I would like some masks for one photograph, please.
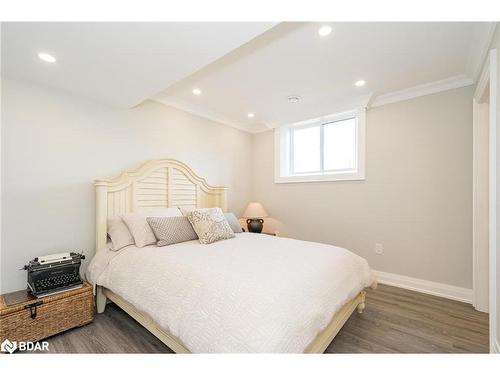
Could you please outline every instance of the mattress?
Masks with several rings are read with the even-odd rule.
[[[105,287],[130,303],[139,310],[147,314],[163,329],[179,339],[185,347],[194,353],[254,352],[265,353],[301,353],[328,324],[336,312],[363,289],[374,283],[374,276],[366,260],[343,248],[317,243],[250,233],[240,233],[235,238],[206,245],[193,241],[163,247],[149,246],[142,248],[130,246],[117,252],[100,250],[88,266],[87,277],[93,284]]]

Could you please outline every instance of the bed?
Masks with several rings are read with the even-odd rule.
[[[126,172],[113,179],[96,181],[96,255],[87,269],[87,278],[96,286],[96,303],[98,313],[103,313],[108,300],[115,303],[176,353],[266,352],[323,353],[355,309],[361,314],[366,306],[364,288],[375,285],[375,280],[366,260],[345,249],[329,245],[252,233],[238,233],[234,238],[204,245],[194,240],[164,247],[148,246],[141,248],[130,246],[116,252],[107,249],[107,218],[126,213],[165,207],[200,208],[205,207],[220,207],[225,211],[227,188],[210,186],[187,166],[176,160],[167,159],[150,161],[134,172]]]

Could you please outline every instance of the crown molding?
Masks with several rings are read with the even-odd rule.
[[[371,91],[370,93],[356,97],[351,100],[345,101],[332,105],[331,109],[326,113],[321,114],[313,117],[307,115],[305,118],[301,118],[294,121],[275,123],[264,123],[269,129],[264,129],[255,132],[257,133],[271,129],[278,128],[282,126],[292,125],[292,124],[296,125],[302,123],[307,123],[317,121],[322,121],[319,119],[330,117],[334,114],[336,115],[340,115],[344,113],[362,110],[366,110],[373,99],[374,95]]]
[[[474,94],[474,99],[478,100],[480,99],[480,95],[485,92],[486,87],[489,82],[490,72],[489,63],[488,65],[485,61],[484,67],[481,73],[477,82]]]
[[[469,86],[474,84],[474,80],[464,75],[459,75],[453,77],[428,83],[397,91],[376,96],[372,102],[370,107],[376,107],[388,104],[411,99],[423,96],[458,88]]]

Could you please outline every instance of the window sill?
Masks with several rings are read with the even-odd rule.
[[[365,180],[365,176],[364,173],[346,173],[342,174],[321,174],[303,175],[281,176],[275,176],[275,183],[293,183],[316,182],[325,182],[344,181],[348,181]]]

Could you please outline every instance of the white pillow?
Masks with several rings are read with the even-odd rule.
[[[170,217],[183,216],[178,208],[162,208],[160,209],[151,210],[144,212],[130,213],[122,215],[121,217],[125,223],[133,237],[137,247],[143,247],[149,245],[156,244],[157,240],[153,232],[146,219],[148,217]]]
[[[127,246],[132,245],[135,243],[134,239],[132,235],[124,222],[121,217],[117,216],[107,219],[107,231],[108,235],[111,239],[110,250],[117,251]]]

